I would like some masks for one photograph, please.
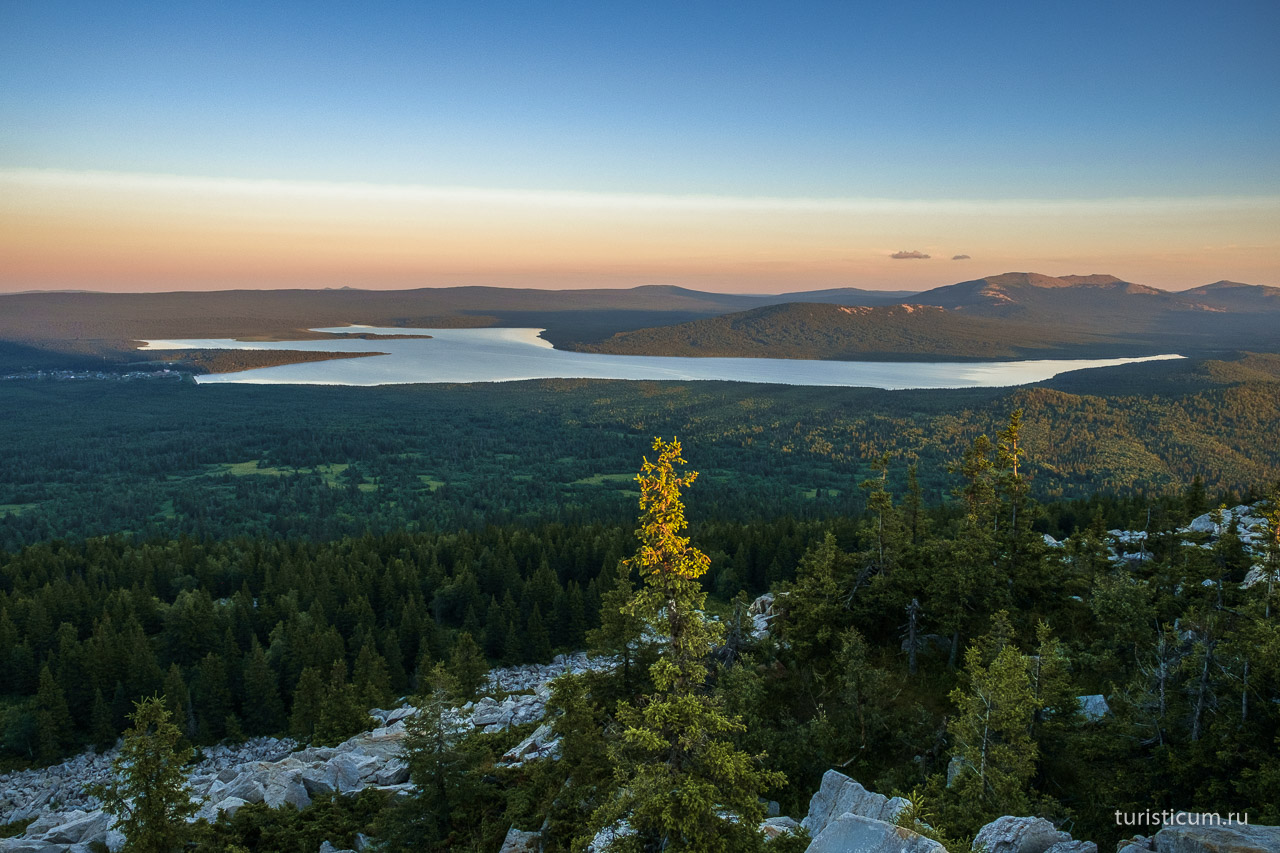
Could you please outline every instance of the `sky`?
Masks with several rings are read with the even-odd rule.
[[[1225,279],[1280,286],[1280,5],[1274,2],[930,3],[682,2],[130,3],[3,0],[0,4],[0,289],[180,290],[237,287],[406,287],[474,284],[565,288],[673,284],[718,291],[773,292],[844,286],[917,289],[1013,270],[1060,274],[1106,273],[1173,290]]]

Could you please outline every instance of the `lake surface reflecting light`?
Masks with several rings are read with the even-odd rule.
[[[707,358],[631,356],[557,351],[532,328],[416,329],[348,326],[315,331],[356,334],[428,334],[430,339],[372,339],[248,342],[225,339],[148,340],[146,350],[189,349],[299,350],[331,352],[382,352],[388,355],[311,362],[197,377],[199,383],[380,385],[384,384],[497,382],[542,379],[713,380],[796,385],[872,387],[886,389],[913,389],[1010,386],[1042,381],[1065,371],[1181,357],[1177,355],[1103,359],[1070,359],[987,362],[869,362],[755,358]]]

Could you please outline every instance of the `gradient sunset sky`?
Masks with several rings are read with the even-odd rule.
[[[875,3],[736,2],[634,3],[129,3],[8,0],[0,5],[0,289],[170,290],[239,287],[404,287],[476,284],[572,288],[663,283],[720,291],[785,291],[841,286],[919,289],[1000,272],[1103,273],[1175,290],[1221,279],[1280,284],[1280,3],[1266,2]]]

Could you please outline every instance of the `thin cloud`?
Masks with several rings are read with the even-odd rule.
[[[971,256],[964,254],[957,254],[950,259],[954,261],[963,260],[967,260],[971,259]]]
[[[891,254],[890,257],[894,259],[929,259],[931,255],[915,250],[903,250]]]
[[[450,202],[535,207],[682,210],[733,210],[749,212],[800,211],[865,214],[999,215],[1003,216],[1068,215],[1091,217],[1107,213],[1130,215],[1161,213],[1179,210],[1238,212],[1274,211],[1280,204],[1280,196],[1130,197],[1085,199],[891,199],[887,198],[728,196],[493,188],[260,179],[217,178],[158,174],[18,168],[0,168],[0,196],[7,187],[117,190],[252,197],[389,201],[429,204]],[[919,259],[922,255],[907,252],[896,256]]]

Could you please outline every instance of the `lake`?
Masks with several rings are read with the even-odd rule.
[[[716,380],[797,385],[872,387],[886,389],[915,389],[1010,386],[1039,382],[1066,371],[1172,358],[1179,355],[1102,359],[1059,359],[992,362],[860,362],[751,358],[707,358],[628,356],[573,352],[554,349],[534,328],[416,329],[349,326],[314,330],[333,333],[428,334],[431,339],[329,340],[265,342],[244,342],[227,339],[153,340],[142,349],[279,349],[340,352],[384,352],[388,355],[277,366],[234,373],[197,376],[198,383],[381,385],[385,384],[502,382],[539,379]]]

